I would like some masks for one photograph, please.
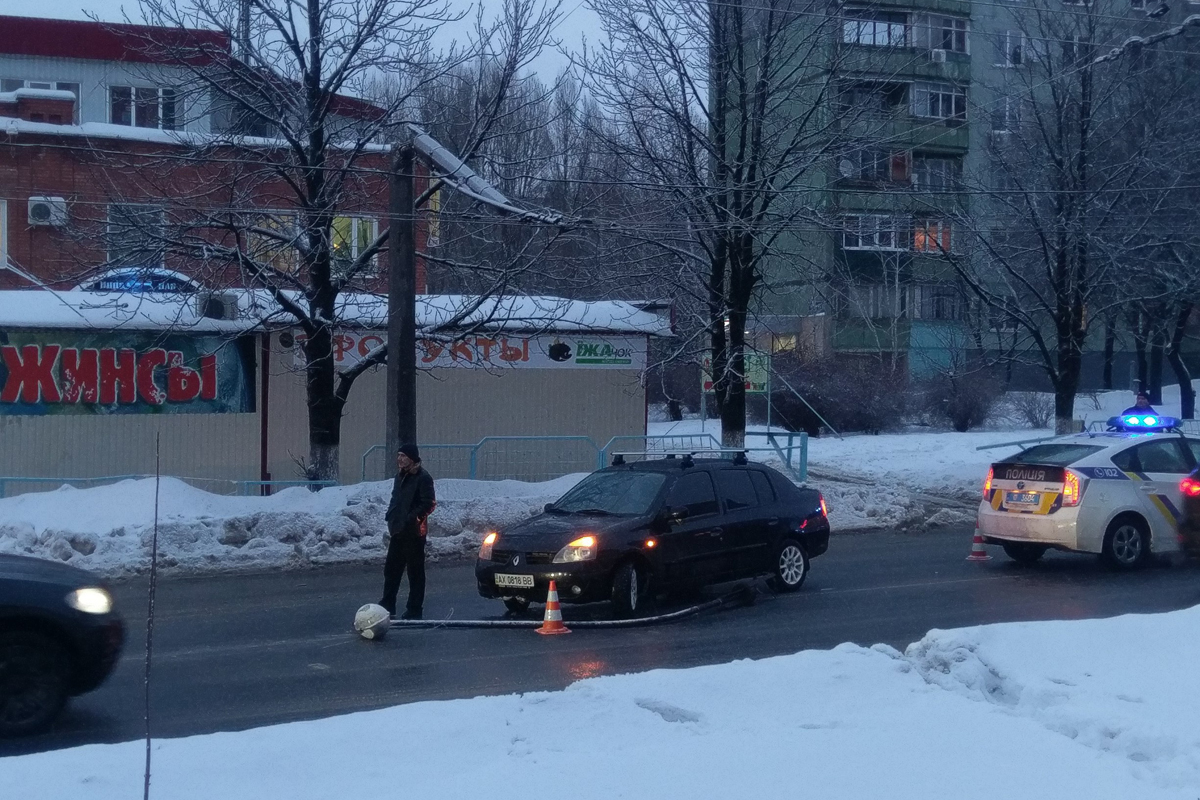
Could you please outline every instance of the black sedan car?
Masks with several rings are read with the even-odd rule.
[[[1182,498],[1182,510],[1179,526],[1179,539],[1181,548],[1186,554],[1196,557],[1200,557],[1200,467],[1182,480],[1180,487]]]
[[[15,736],[36,733],[50,726],[70,696],[93,690],[107,678],[118,658],[124,639],[124,624],[114,610],[112,597],[104,585],[88,572],[59,563],[19,556],[0,555],[0,736]]]
[[[768,574],[779,591],[799,590],[808,573],[809,559],[826,552],[830,532],[824,501],[818,491],[798,487],[773,469],[739,460],[683,457],[614,465],[591,474],[541,514],[507,530],[487,533],[475,567],[479,593],[486,598],[502,598],[511,611],[524,611],[532,601],[545,601],[550,581],[555,579],[562,602],[612,601],[617,616],[632,616],[652,594]]]

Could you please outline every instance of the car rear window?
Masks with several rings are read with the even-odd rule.
[[[725,500],[727,510],[731,511],[748,508],[752,508],[758,506],[758,499],[747,469],[722,469],[716,472],[717,483]]]
[[[672,508],[681,507],[686,507],[690,516],[695,517],[719,512],[719,508],[717,499],[711,478],[707,472],[693,472],[680,477],[671,489],[667,505]]]
[[[1099,452],[1105,448],[1101,446],[1070,443],[1072,444],[1050,444],[1036,445],[1022,452],[1011,458],[1005,459],[1005,463],[1040,464],[1058,466],[1067,466],[1079,460]]]
[[[776,502],[776,494],[766,474],[756,470],[752,470],[749,474],[757,493],[759,504],[766,505]]]

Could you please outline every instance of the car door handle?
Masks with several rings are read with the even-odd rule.
[[[1149,493],[1155,493],[1156,487],[1150,484],[1142,483],[1139,487],[1142,492]]]
[[[767,522],[768,525],[773,526],[779,524],[780,520],[777,516],[776,518],[770,518]]]
[[[723,532],[723,528],[716,528],[703,531],[697,533],[697,536],[720,536]]]

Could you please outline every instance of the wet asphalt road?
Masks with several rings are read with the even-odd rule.
[[[349,630],[355,609],[378,596],[380,565],[202,578],[161,579],[158,586],[151,702],[153,735],[167,737],[234,730],[419,701],[561,688],[580,678],[665,667],[687,667],[829,647],[848,641],[866,645],[882,641],[902,649],[930,629],[1009,621],[1086,618],[1179,609],[1200,603],[1200,565],[1155,566],[1130,575],[1112,573],[1093,557],[1051,553],[1032,569],[1017,566],[992,547],[993,560],[983,564],[965,562],[971,530],[834,535],[829,553],[815,560],[803,591],[779,597],[766,590],[754,606],[723,610],[661,628],[576,632],[568,636],[543,637],[527,630],[398,630],[381,642],[362,641]],[[98,691],[74,699],[52,733],[19,742],[0,743],[0,756],[90,743],[126,741],[144,736],[145,578],[116,585],[117,599],[129,625],[129,642],[114,675]],[[477,597],[470,563],[430,566],[426,617],[501,618],[503,607]],[[566,620],[607,614],[605,605],[564,608]]]

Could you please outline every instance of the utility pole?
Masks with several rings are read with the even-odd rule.
[[[395,147],[390,191],[388,255],[389,266],[386,419],[387,475],[395,475],[394,457],[401,443],[416,442],[416,258],[414,199],[415,151],[409,142]]]

